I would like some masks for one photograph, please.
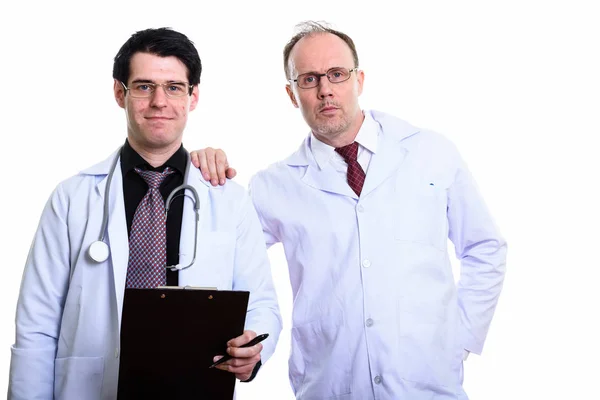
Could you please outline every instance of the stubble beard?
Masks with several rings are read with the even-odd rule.
[[[324,137],[331,138],[335,137],[344,132],[348,129],[351,124],[351,122],[345,114],[338,119],[334,121],[328,121],[321,123],[317,122],[315,127],[313,128],[313,132],[315,135]]]

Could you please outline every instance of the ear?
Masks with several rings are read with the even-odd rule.
[[[199,84],[195,84],[197,85],[194,85],[192,93],[190,97],[191,97],[190,102],[190,106],[189,111],[193,111],[196,107],[198,103],[199,95]]]
[[[121,108],[125,108],[125,90],[121,82],[115,79],[114,80],[113,89],[116,102]]]
[[[291,101],[294,106],[294,107],[299,108],[299,106],[297,102],[294,94],[290,84],[288,84],[286,85],[286,89],[288,96],[289,96]]]
[[[356,71],[356,72],[358,84],[358,95],[360,96],[362,93],[363,89],[364,77],[364,72],[361,70]]]

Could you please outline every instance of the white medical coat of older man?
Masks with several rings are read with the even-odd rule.
[[[263,227],[268,246],[282,241],[287,260],[294,299],[291,355],[289,362],[289,377],[297,399],[367,400],[372,399],[443,400],[468,398],[462,388],[462,360],[464,350],[480,354],[501,289],[505,267],[506,244],[498,232],[470,175],[454,146],[441,135],[418,129],[389,115],[373,111],[368,113],[356,139],[370,159],[360,199],[348,186],[344,171],[336,167],[334,150],[330,147],[331,159],[323,159],[323,153],[315,154],[314,137],[309,136],[296,153],[254,176],[250,184],[251,195]],[[453,242],[461,264],[460,281],[455,283],[447,250],[447,238]]]
[[[17,310],[17,336],[12,352],[8,399],[56,399],[115,400],[117,393],[121,316],[129,254],[126,220],[120,169],[116,170],[110,187],[107,238],[110,249],[110,259],[98,264],[90,259],[87,252],[90,244],[98,239],[102,222],[106,178],[116,153],[105,161],[59,184],[45,207],[25,268]],[[187,183],[196,188],[200,198],[200,214],[197,256],[194,265],[179,272],[179,284],[251,291],[245,328],[270,335],[263,343],[262,361],[266,362],[274,351],[281,328],[281,321],[260,224],[250,200],[241,187],[235,184],[214,188],[206,183],[197,169],[191,167]],[[195,216],[192,201],[186,197],[183,213],[180,244],[180,263],[185,266],[193,259]]]

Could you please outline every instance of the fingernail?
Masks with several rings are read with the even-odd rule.
[[[224,185],[225,184],[225,180],[223,179],[222,179],[219,181],[221,185]]]

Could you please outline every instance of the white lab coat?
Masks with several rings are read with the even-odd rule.
[[[26,264],[17,308],[16,341],[12,351],[8,399],[56,399],[115,400],[117,391],[121,316],[129,252],[121,173],[118,165],[111,181],[109,205],[110,210],[107,237],[111,252],[108,260],[99,264],[92,261],[87,252],[91,243],[97,240],[102,220],[106,178],[116,152],[104,161],[59,184],[46,205]],[[194,265],[179,272],[179,284],[251,291],[245,328],[271,335],[263,343],[262,359],[264,363],[274,351],[281,328],[281,321],[260,224],[248,196],[240,186],[231,182],[223,187],[213,187],[204,181],[198,169],[191,167],[187,183],[197,189],[201,200],[197,257]],[[192,259],[195,222],[192,202],[187,196],[184,205],[180,244],[180,263],[186,265]]]
[[[289,377],[298,400],[336,399],[340,400],[401,399],[420,400],[467,399],[462,387],[462,356],[464,349],[476,353],[481,352],[503,282],[506,246],[487,210],[465,165],[453,145],[441,135],[418,129],[389,115],[373,111],[371,115],[380,126],[377,152],[372,156],[360,198],[350,189],[344,178],[330,163],[320,170],[310,150],[310,135],[292,156],[255,175],[250,182],[250,190],[268,245],[282,241],[287,260],[294,299],[291,355],[289,361]],[[447,237],[454,243],[461,266],[460,282],[455,284],[447,251]]]

